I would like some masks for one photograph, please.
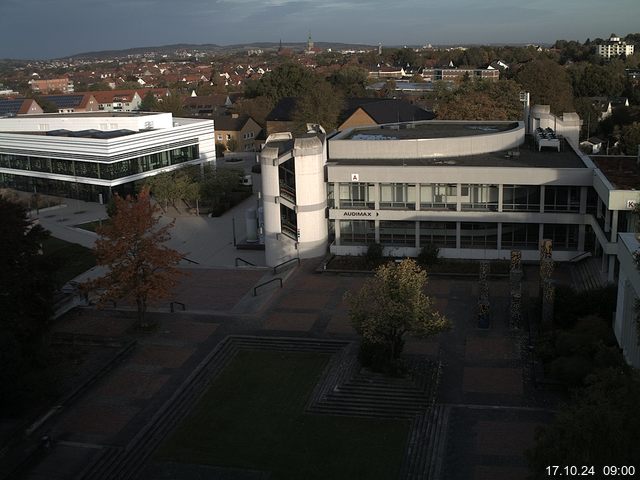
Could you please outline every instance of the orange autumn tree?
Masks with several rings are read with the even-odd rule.
[[[123,299],[136,300],[138,323],[140,327],[150,327],[149,323],[145,321],[148,302],[168,297],[181,272],[176,267],[183,255],[163,244],[170,239],[170,230],[175,222],[159,227],[158,207],[151,204],[149,191],[146,187],[135,197],[125,197],[115,196],[115,212],[111,217],[110,221],[97,229],[99,237],[94,248],[97,264],[106,268],[107,272],[101,277],[88,282],[87,287],[100,293],[100,304]]]

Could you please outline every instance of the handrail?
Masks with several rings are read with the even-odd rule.
[[[588,258],[592,256],[592,252],[583,252],[568,260],[571,263],[575,263],[578,261],[583,259],[584,258]]]
[[[235,266],[238,267],[238,261],[244,262],[246,264],[252,266],[256,266],[256,265],[250,262],[245,260],[240,257],[236,257],[235,260]]]
[[[182,258],[182,260],[184,260],[193,264],[199,264],[199,262],[195,261],[192,260],[184,256],[180,258]]]
[[[186,311],[186,307],[184,303],[177,301],[173,301],[171,302],[170,303],[170,309],[171,313],[174,313],[174,305],[178,305],[182,307],[182,311]]]
[[[279,281],[281,289],[283,286],[282,278],[278,277],[258,285],[253,289],[253,296],[257,296],[257,289],[261,287],[269,284],[275,281]]]
[[[279,264],[273,267],[273,273],[276,274],[277,274],[277,269],[280,267],[295,261],[297,261],[297,264],[300,265],[300,259],[299,257],[295,257]]]

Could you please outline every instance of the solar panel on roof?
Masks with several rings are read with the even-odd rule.
[[[0,114],[4,115],[9,114],[17,114],[24,100],[2,100],[0,103]]]
[[[82,102],[83,96],[81,95],[71,95],[67,96],[43,96],[44,99],[53,103],[59,108],[71,108],[76,107]]]

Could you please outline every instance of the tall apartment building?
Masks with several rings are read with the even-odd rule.
[[[612,57],[618,57],[622,55],[629,56],[634,54],[634,45],[621,41],[620,37],[612,33],[609,40],[597,46],[597,54],[602,57],[609,59]]]

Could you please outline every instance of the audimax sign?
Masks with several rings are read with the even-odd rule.
[[[379,215],[378,212],[366,211],[346,211],[342,213],[344,217],[361,217],[365,218],[370,217],[376,217]]]

